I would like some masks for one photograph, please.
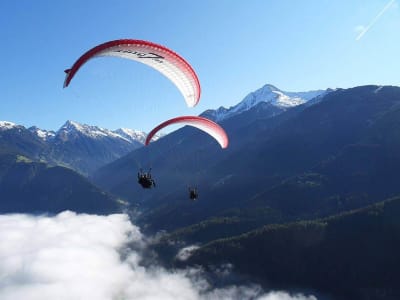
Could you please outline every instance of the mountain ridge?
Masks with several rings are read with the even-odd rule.
[[[27,128],[21,125],[6,121],[0,121],[0,143],[4,145],[9,144],[15,151],[28,156],[33,159],[44,160],[53,165],[60,165],[70,167],[85,175],[93,171],[101,166],[114,160],[143,145],[146,133],[140,131],[128,129],[118,129],[114,131],[95,126],[79,123],[75,121],[68,120],[56,131],[50,131],[41,129],[35,126]],[[19,141],[22,137],[24,141]],[[24,146],[25,143],[30,146]]]
[[[146,132],[127,128],[122,128],[111,130],[70,120],[67,120],[57,131],[47,130],[32,126],[28,128],[11,122],[0,121],[0,131],[7,133],[12,131],[16,134],[25,134],[24,143],[34,145],[31,150],[24,148],[21,153],[40,160],[46,160],[52,164],[70,167],[86,176],[108,163],[125,155],[134,150],[143,146],[146,136]],[[320,90],[305,92],[285,92],[268,83],[259,89],[249,94],[237,104],[227,109],[222,107],[216,110],[211,109],[204,111],[201,115],[219,122],[241,114],[254,107],[258,107],[262,115],[274,116],[300,104],[310,101],[314,97],[321,96],[330,90]],[[11,137],[9,134],[8,139],[14,140],[13,146],[20,144],[16,142],[20,137]],[[165,135],[160,134],[155,136],[154,141]],[[29,131],[32,136],[24,131]]]
[[[284,111],[288,109],[305,103],[317,97],[322,96],[334,90],[333,89],[317,90],[302,92],[289,92],[283,91],[271,84],[265,84],[264,86],[251,93],[244,97],[242,101],[228,108],[222,106],[216,109],[211,109],[204,111],[201,115],[209,117],[215,121],[219,122],[244,112],[261,103],[269,103],[280,111]]]

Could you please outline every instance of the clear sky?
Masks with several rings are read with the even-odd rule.
[[[284,91],[302,91],[340,87],[344,88],[367,84],[400,85],[400,10],[398,0],[225,0],[180,1],[176,0],[85,0],[35,0],[1,0],[0,5],[0,61],[0,119],[27,126],[36,125],[43,129],[56,130],[67,120],[114,129],[125,127],[148,131],[164,120],[181,115],[196,115],[209,108],[228,107],[237,103],[249,93],[270,82]],[[91,61],[82,68],[68,88],[63,89],[64,69],[69,68],[81,54],[100,43],[121,38],[128,38],[148,40],[169,47],[185,58],[198,73],[202,89],[201,101],[196,108],[188,109],[178,90],[158,72],[140,63],[116,58],[99,58]]]

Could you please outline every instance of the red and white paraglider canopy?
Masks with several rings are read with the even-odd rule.
[[[200,84],[197,76],[195,72],[188,62],[176,53],[165,47],[148,41],[128,39],[123,39],[106,42],[91,49],[81,56],[73,65],[70,69],[65,70],[66,75],[64,87],[67,87],[72,79],[78,71],[86,62],[95,57],[104,56],[110,56],[126,58],[143,63],[155,69],[164,75],[175,84],[182,94],[188,106],[193,107],[199,102],[200,94]]]
[[[229,141],[228,137],[224,129],[216,123],[210,120],[203,117],[191,116],[180,116],[182,117],[177,117],[166,121],[162,123],[153,129],[147,136],[145,143],[146,147],[148,145],[155,134],[160,130],[170,125],[177,124],[182,124],[192,126],[197,128],[209,134],[219,143],[222,148],[227,148]]]

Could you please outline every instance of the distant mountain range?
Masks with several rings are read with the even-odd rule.
[[[118,158],[143,145],[146,135],[144,132],[123,128],[113,131],[96,126],[92,126],[72,121],[67,121],[57,132],[44,130],[34,126],[29,128],[9,122],[0,121],[0,146],[11,148],[16,152],[41,161],[45,161],[51,164],[69,167],[85,175],[106,164]]]

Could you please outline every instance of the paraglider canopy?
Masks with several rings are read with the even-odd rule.
[[[64,87],[68,87],[72,79],[78,71],[86,62],[95,57],[104,56],[111,56],[129,59],[137,61],[147,65],[155,69],[164,75],[175,84],[182,94],[188,106],[193,107],[199,102],[200,94],[200,84],[196,73],[187,61],[173,51],[163,46],[148,41],[129,39],[122,39],[107,42],[99,45],[91,49],[85,53],[75,62],[71,68],[65,70],[66,76],[64,83]]]
[[[227,148],[229,141],[228,137],[225,131],[221,126],[214,122],[210,120],[203,117],[193,116],[180,116],[182,117],[177,117],[166,121],[160,124],[153,129],[148,135],[145,142],[146,147],[150,142],[154,135],[160,130],[170,125],[177,124],[182,124],[192,126],[197,128],[209,134],[219,143],[222,148]]]

